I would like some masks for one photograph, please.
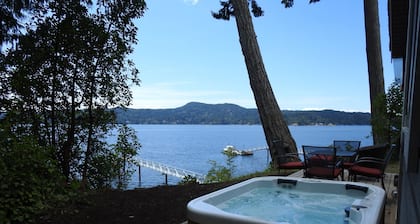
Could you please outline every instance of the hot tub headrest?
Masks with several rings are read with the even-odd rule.
[[[277,184],[290,184],[295,185],[297,184],[297,180],[285,179],[277,179]]]
[[[350,189],[362,191],[365,193],[367,193],[368,189],[368,187],[356,185],[350,184],[346,184],[345,186],[346,190],[350,190]]]

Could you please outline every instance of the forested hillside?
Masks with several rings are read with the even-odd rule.
[[[248,109],[232,104],[208,104],[193,102],[180,107],[172,109],[116,109],[117,120],[119,123],[142,124],[260,124],[260,122],[257,109]],[[346,112],[330,110],[314,111],[286,111],[282,111],[289,125],[370,125],[370,113],[356,112]]]

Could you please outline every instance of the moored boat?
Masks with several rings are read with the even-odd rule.
[[[231,145],[227,145],[223,150],[224,153],[227,154],[234,155],[234,156],[238,155],[245,156],[253,155],[253,151],[247,150],[239,150],[235,148],[235,147]]]

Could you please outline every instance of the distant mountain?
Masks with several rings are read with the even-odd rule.
[[[195,102],[191,102],[181,107],[170,109],[121,109],[119,108],[115,109],[118,123],[143,124],[260,124],[260,121],[257,109],[247,109],[234,104],[207,104]],[[370,113],[354,112],[346,112],[330,110],[314,111],[291,111],[285,110],[283,114],[288,125],[370,125]]]

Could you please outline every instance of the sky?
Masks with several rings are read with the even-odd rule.
[[[369,90],[364,27],[363,0],[323,0],[314,4],[308,4],[309,0],[296,0],[294,7],[286,9],[279,1],[258,0],[264,12],[264,16],[252,19],[266,70],[278,104],[282,110],[316,110],[329,109],[353,112],[370,112]],[[211,104],[232,103],[247,108],[257,108],[249,83],[249,79],[239,41],[236,25],[234,18],[229,21],[217,20],[211,16],[211,12],[220,10],[220,3],[216,0],[148,0],[147,4],[148,8],[143,17],[136,21],[138,28],[138,42],[134,47],[134,52],[130,57],[140,71],[141,86],[131,86],[133,93],[133,101],[129,108],[173,108],[180,107],[190,102],[199,102]],[[387,1],[379,0],[379,4],[383,66],[386,90],[394,80],[394,73],[389,48]]]

